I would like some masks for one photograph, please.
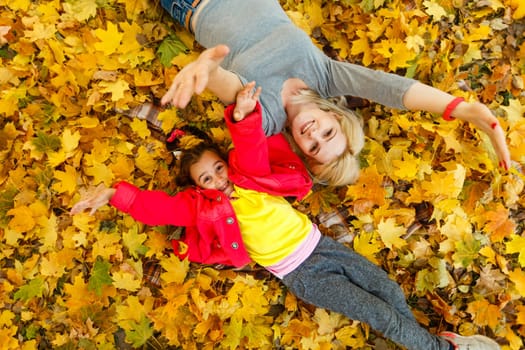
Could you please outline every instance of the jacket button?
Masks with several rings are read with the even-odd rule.
[[[232,224],[234,223],[234,219],[232,217],[228,217],[226,220],[227,225],[228,224]]]
[[[238,249],[238,243],[237,242],[233,242],[231,245],[231,246],[234,250]]]

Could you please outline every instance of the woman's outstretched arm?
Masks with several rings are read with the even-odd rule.
[[[510,166],[510,153],[507,145],[504,131],[500,126],[498,120],[489,109],[487,106],[479,102],[461,102],[452,110],[451,115],[455,118],[469,122],[488,135],[491,141],[501,165],[507,170]],[[421,110],[433,113],[443,114],[448,105],[454,100],[454,96],[433,87],[420,83],[414,83],[406,92],[403,99],[405,107],[410,110]]]
[[[229,52],[229,48],[224,45],[218,45],[202,52],[197,60],[184,67],[175,77],[169,89],[161,99],[161,103],[165,105],[169,103],[178,108],[185,108],[194,94],[200,94],[207,88],[225,104],[230,104],[234,102],[238,91],[242,89],[242,84],[238,76],[234,73],[220,67],[220,64]]]

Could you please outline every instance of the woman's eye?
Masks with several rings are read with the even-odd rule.
[[[326,131],[324,136],[327,137],[328,137],[332,134],[333,130],[334,129],[328,129],[330,130]]]
[[[310,150],[308,150],[312,153],[315,152],[318,148],[318,143],[314,143],[310,148]]]

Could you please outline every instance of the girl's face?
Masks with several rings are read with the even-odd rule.
[[[290,123],[290,127],[291,133],[297,145],[307,157],[313,159],[319,163],[324,164],[333,160],[342,154],[347,149],[347,141],[340,124],[334,113],[321,110],[316,104],[312,103],[300,107],[301,108]]]
[[[222,192],[229,197],[233,191],[233,185],[228,177],[228,164],[218,155],[212,151],[206,150],[202,155],[199,160],[190,167],[190,176],[197,186],[206,189],[215,189]]]

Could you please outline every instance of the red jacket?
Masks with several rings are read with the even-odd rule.
[[[184,255],[179,254],[178,241],[173,242],[175,254],[181,257],[187,256],[190,261],[209,264],[220,264],[238,266],[243,266],[251,261],[243,242],[239,226],[232,206],[228,198],[221,191],[189,188],[171,197],[162,191],[144,191],[126,182],[121,182],[116,185],[117,190],[110,203],[118,209],[131,215],[137,220],[149,225],[171,225],[187,227],[185,237],[181,240],[189,247]],[[238,186],[281,196],[293,196],[301,199],[309,192],[312,182],[302,162],[292,150],[283,135],[265,136],[262,129],[260,107],[258,103],[256,110],[240,122],[232,122],[233,105],[225,109],[225,118],[235,147],[229,154],[229,178]]]

